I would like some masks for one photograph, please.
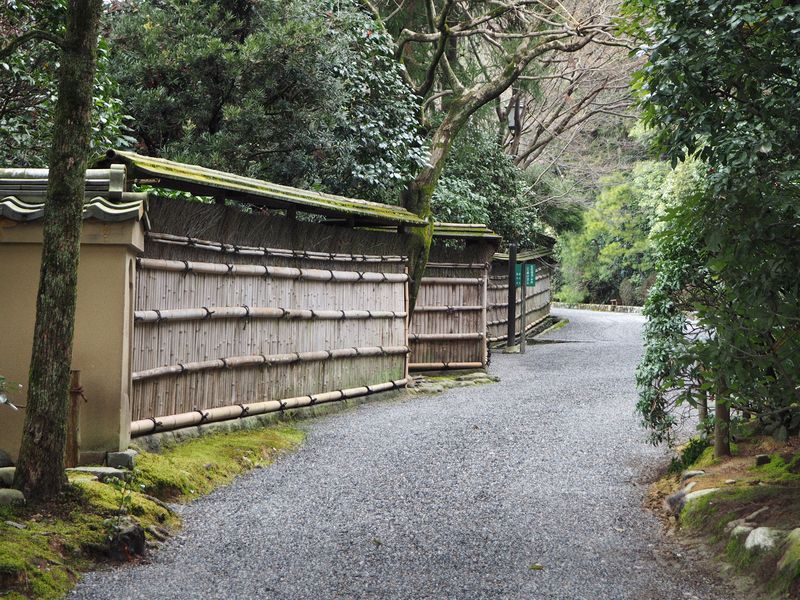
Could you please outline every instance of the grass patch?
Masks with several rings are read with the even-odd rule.
[[[770,462],[752,469],[762,479],[777,483],[800,482],[800,453],[795,455],[782,455],[776,454],[772,456]]]
[[[63,597],[78,579],[80,573],[94,569],[108,560],[105,554],[113,520],[120,514],[121,492],[112,485],[104,484],[85,474],[73,474],[65,491],[55,502],[21,507],[0,507],[0,597],[11,599],[53,599]],[[154,526],[171,531],[180,527],[180,518],[157,500],[189,500],[230,482],[235,476],[255,467],[269,464],[279,452],[292,449],[302,442],[304,434],[293,427],[276,426],[200,437],[168,448],[161,454],[141,453],[137,458],[136,478],[126,513],[146,530]],[[21,525],[21,529],[5,521]]]

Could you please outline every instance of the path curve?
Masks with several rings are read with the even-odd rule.
[[[556,313],[571,320],[566,327],[543,336],[554,343],[534,345],[526,355],[494,355],[490,371],[502,378],[499,384],[452,390],[439,396],[372,402],[335,415],[307,422],[308,440],[301,449],[184,508],[185,529],[154,556],[152,563],[89,574],[70,596],[75,599],[420,598],[567,600],[732,599],[731,593],[665,548],[657,520],[641,508],[647,472],[664,454],[648,445],[632,409],[637,399],[632,375],[641,352],[641,316],[559,309]]]

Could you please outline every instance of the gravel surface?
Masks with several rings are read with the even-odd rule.
[[[560,309],[556,313],[571,320],[567,326],[542,337],[552,342],[529,347],[527,355],[494,355],[490,371],[502,380],[497,384],[451,390],[441,395],[371,403],[307,423],[309,438],[301,449],[184,508],[185,529],[152,558],[152,563],[88,574],[70,597],[78,599],[232,598],[506,598],[540,600],[615,599],[646,600],[676,599],[729,600],[734,596],[662,538],[658,521],[641,507],[649,470],[662,459],[665,451],[648,446],[633,410],[636,398],[632,375],[641,351],[641,316]]]

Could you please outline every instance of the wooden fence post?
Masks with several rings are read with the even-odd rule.
[[[80,444],[80,400],[84,398],[83,391],[80,384],[80,370],[71,370],[67,425],[67,437],[65,457],[65,463],[66,467],[78,467]]]
[[[527,297],[527,287],[526,283],[527,275],[527,262],[522,262],[521,293],[521,302],[520,315],[521,319],[520,326],[520,353],[525,355],[526,349],[526,341],[527,309],[526,301]]]
[[[508,312],[507,335],[507,347],[511,348],[514,344],[516,335],[516,262],[517,248],[515,243],[510,243],[509,248],[508,275]]]

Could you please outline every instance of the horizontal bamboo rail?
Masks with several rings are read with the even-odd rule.
[[[402,283],[408,280],[408,275],[404,273],[387,273],[344,271],[337,271],[325,269],[307,269],[244,264],[196,262],[191,261],[137,258],[137,267],[144,270],[236,276],[256,276],[299,280],[345,282],[352,283]]]
[[[448,341],[475,340],[479,340],[484,338],[486,334],[477,332],[475,333],[409,333],[408,339],[414,341]]]
[[[377,346],[375,347],[352,348],[270,355],[259,355],[239,356],[165,366],[132,373],[132,381],[139,381],[159,377],[211,370],[260,366],[269,367],[276,365],[320,361],[334,359],[409,354],[409,349],[405,346],[399,346],[387,347]]]
[[[549,288],[544,290],[530,294],[526,294],[526,299],[530,300],[538,296],[549,294],[551,290]],[[501,302],[499,303],[491,303],[487,305],[488,310],[489,309],[505,308],[509,305],[505,302]],[[521,298],[514,303],[518,306],[523,302]]]
[[[483,285],[485,279],[481,278],[459,278],[437,277],[423,277],[422,281],[422,285],[431,284],[465,285]]]
[[[548,317],[549,313],[534,321],[526,324],[526,332],[538,325]],[[498,342],[499,341],[503,341],[507,339],[507,335],[503,335],[499,336],[493,337],[488,337],[487,340],[490,343]],[[541,309],[536,309],[538,310],[533,312],[541,311]],[[519,317],[517,320],[519,321]]]
[[[504,284],[489,284],[487,288],[491,290],[504,289],[508,289],[508,284],[506,283]],[[537,275],[536,280],[538,282],[545,279],[549,278],[549,274],[541,276]],[[508,278],[503,278],[506,279]]]
[[[463,263],[441,262],[430,262],[426,264],[426,268],[456,269],[477,269],[481,270],[486,269],[490,266],[486,263]]]
[[[480,362],[430,362],[426,363],[409,363],[409,370],[446,370],[451,369],[455,370],[466,369],[480,369],[484,367],[484,364]]]
[[[376,319],[385,319],[406,318],[406,312],[388,311],[354,310],[332,310],[286,309],[282,308],[238,306],[239,307],[208,307],[160,310],[145,310],[135,311],[134,316],[136,322],[147,323],[166,321],[199,321],[221,319],[272,319],[305,320],[312,319],[331,320]]]
[[[415,308],[415,313],[448,312],[446,313],[461,312],[475,312],[482,311],[483,307],[479,305],[466,305],[464,306],[421,306]]]
[[[377,384],[279,400],[274,400],[200,410],[168,416],[132,421],[130,436],[134,437],[213,422],[236,419],[301,407],[353,398],[404,387],[408,383],[408,378]]]
[[[250,256],[257,256],[301,259],[338,262],[374,262],[403,263],[407,261],[407,257],[392,255],[375,255],[340,253],[270,248],[266,247],[242,246],[163,233],[149,232],[146,237],[154,242],[171,245],[183,246],[227,254],[234,254]]]

